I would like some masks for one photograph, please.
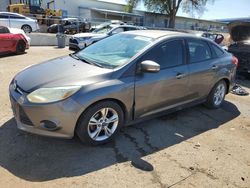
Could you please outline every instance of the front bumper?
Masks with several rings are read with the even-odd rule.
[[[12,83],[9,88],[10,100],[14,116],[17,123],[17,127],[22,130],[32,133],[45,136],[65,138],[72,138],[74,135],[74,130],[77,122],[78,116],[81,106],[73,100],[74,99],[69,98],[63,101],[47,104],[33,104],[29,102],[26,98],[27,94],[19,89],[13,89],[16,87]],[[45,126],[44,121],[53,122],[56,127],[52,129]]]

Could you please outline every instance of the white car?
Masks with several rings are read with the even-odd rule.
[[[8,28],[10,33],[15,34],[22,34],[25,38],[27,41],[30,47],[31,42],[31,38],[25,34],[25,33],[22,29],[16,28]]]
[[[33,32],[39,30],[39,27],[37,21],[33,19],[26,17],[20,14],[7,12],[0,12],[0,25],[12,28],[18,28],[24,30],[24,32],[28,33]]]

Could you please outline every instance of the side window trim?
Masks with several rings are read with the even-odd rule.
[[[209,61],[213,59],[214,59],[213,52],[213,51],[210,46],[210,44],[206,41],[201,39],[200,41],[201,41],[207,44],[209,51],[211,55],[212,56],[208,59],[198,61],[192,62],[191,63],[191,58],[189,50],[189,46],[188,41],[191,40],[198,40],[199,42],[199,39],[191,38],[185,38],[186,48],[188,56],[188,61],[187,59],[188,64],[194,64],[204,62]]]
[[[163,70],[168,69],[176,67],[185,65],[186,63],[184,57],[185,59],[185,55],[184,53],[185,49],[183,43],[184,45],[183,40],[183,38],[177,38],[173,39],[169,39],[164,41],[156,46],[154,47],[158,47],[163,45],[169,42],[177,41],[181,41],[182,45],[182,64],[178,65],[171,66],[162,68],[160,69]]]
[[[165,44],[165,43],[173,41],[178,40],[182,41],[182,53],[183,57],[182,60],[182,64],[169,67],[161,68],[161,70],[169,69],[172,68],[180,66],[186,65],[188,64],[187,57],[188,59],[187,55],[187,51],[185,45],[186,47],[185,42],[185,38],[182,37],[182,38],[167,39],[163,41],[162,41],[158,44],[156,44],[152,46],[148,49],[142,54],[141,55],[136,61],[135,59],[136,63],[136,70],[138,70],[139,65],[142,61],[144,56],[148,53],[154,48],[156,48],[160,46]]]
[[[217,55],[217,53],[215,51],[213,46],[216,46],[214,47],[219,49],[217,50],[220,50],[218,46],[217,48],[217,44],[213,44],[209,42],[208,41],[209,45],[209,46],[213,54],[213,58],[217,58],[222,56],[226,53],[225,52],[221,50],[222,54],[223,55]]]

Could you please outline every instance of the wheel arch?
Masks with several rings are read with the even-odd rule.
[[[124,120],[125,124],[128,119],[129,114],[128,110],[126,106],[121,100],[113,98],[104,98],[106,99],[101,99],[90,104],[81,112],[77,119],[76,124],[74,130],[75,133],[77,127],[79,124],[79,120],[80,120],[82,115],[86,112],[86,110],[97,104],[102,102],[111,101],[117,103],[121,108],[123,112],[124,118]]]
[[[222,78],[220,81],[222,80],[225,81],[227,88],[227,93],[226,91],[227,95],[229,93],[230,83],[229,79],[227,78]],[[219,81],[218,80],[218,82],[219,82]]]

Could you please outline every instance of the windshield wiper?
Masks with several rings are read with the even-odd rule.
[[[104,66],[96,62],[91,61],[87,60],[86,59],[81,57],[82,58],[79,57],[80,60],[91,65],[97,66],[103,68],[104,68]]]
[[[80,60],[82,60],[80,58],[73,53],[69,54],[69,56],[75,59]]]
[[[83,58],[81,58],[73,53],[71,54],[69,54],[69,56],[80,61],[82,61],[88,64],[96,66],[103,68],[104,68],[104,66],[96,62],[90,61]]]

